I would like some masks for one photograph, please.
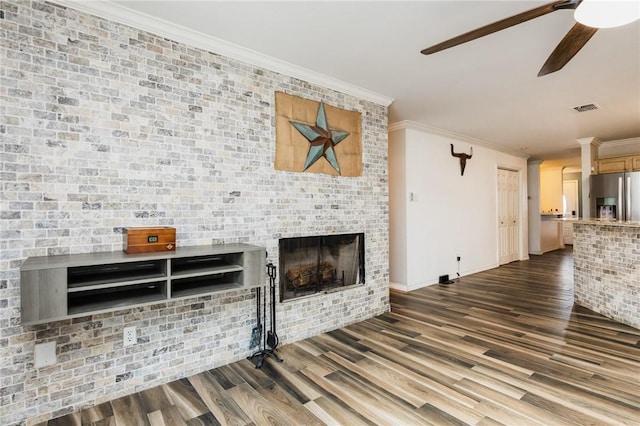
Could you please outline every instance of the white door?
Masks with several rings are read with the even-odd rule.
[[[519,259],[519,172],[502,169],[498,169],[498,213],[499,235],[499,264],[505,264]]]

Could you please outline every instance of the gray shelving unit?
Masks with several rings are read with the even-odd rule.
[[[79,254],[28,258],[21,267],[21,319],[24,326],[147,304],[237,289],[247,289],[263,286],[266,280],[265,265],[266,251],[264,247],[245,244],[225,244],[221,245],[184,247],[172,252],[133,254],[118,252]]]

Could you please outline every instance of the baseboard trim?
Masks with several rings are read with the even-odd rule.
[[[402,284],[394,283],[390,283],[390,288],[405,293],[416,290],[426,287],[434,285],[439,285],[439,279],[436,277],[431,280],[411,285]],[[497,262],[474,269],[462,272],[461,273],[460,277],[458,277],[456,273],[450,274],[450,280],[453,280],[455,285],[455,281],[459,278],[499,267],[500,266]]]

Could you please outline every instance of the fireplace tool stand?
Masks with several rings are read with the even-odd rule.
[[[276,331],[276,308],[275,304],[276,294],[275,282],[276,274],[276,267],[270,262],[266,266],[269,279],[269,291],[270,329],[267,333],[266,329],[266,309],[267,311],[266,288],[263,294],[263,307],[262,311],[263,315],[262,328],[262,342],[259,350],[246,359],[250,360],[256,359],[255,364],[255,368],[261,368],[266,358],[271,356],[279,362],[283,361],[275,352],[278,345],[279,341]],[[258,290],[256,297],[259,298],[260,294]]]

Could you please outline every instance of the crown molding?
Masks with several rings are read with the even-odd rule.
[[[388,131],[391,132],[407,129],[411,129],[450,138],[477,145],[521,158],[528,159],[530,156],[519,151],[515,150],[487,141],[456,133],[433,127],[420,123],[408,120],[394,122],[388,126]]]
[[[635,147],[640,146],[640,137],[633,137],[635,138],[622,139],[620,140],[602,141],[600,145],[601,148],[617,147],[622,146],[633,146]]]
[[[394,99],[358,86],[296,65],[229,42],[150,15],[132,10],[126,7],[107,0],[92,1],[80,0],[50,0],[50,2],[82,12],[113,21],[169,39],[253,65],[260,67],[343,93],[387,107],[392,103]]]
[[[601,140],[596,137],[585,137],[587,138],[582,138],[575,140],[581,145],[591,145],[595,147],[599,147],[602,143]]]

